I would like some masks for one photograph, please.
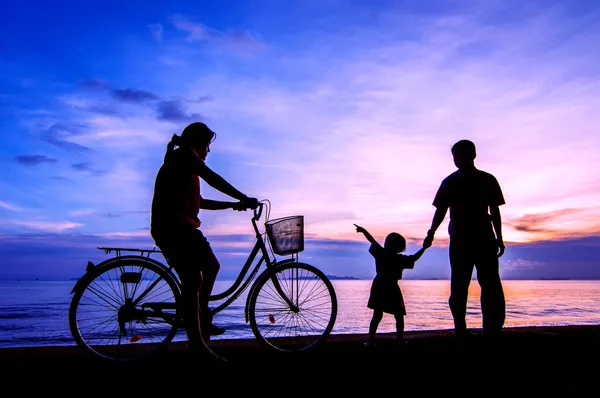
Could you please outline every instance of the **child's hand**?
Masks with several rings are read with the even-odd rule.
[[[424,239],[422,246],[425,249],[427,249],[431,247],[432,245],[432,239],[426,239],[428,238]]]
[[[359,233],[364,233],[366,230],[362,227],[355,224],[352,224],[356,226],[356,232]]]

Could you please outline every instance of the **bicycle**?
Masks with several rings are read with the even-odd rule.
[[[300,353],[321,345],[331,333],[337,316],[337,298],[333,285],[325,274],[313,265],[298,261],[298,253],[304,250],[304,216],[293,216],[269,220],[270,201],[260,201],[251,219],[256,241],[235,281],[222,293],[211,295],[210,302],[227,299],[211,311],[215,315],[230,305],[250,286],[244,309],[245,322],[249,323],[254,336],[266,347],[282,353]],[[138,249],[111,247],[97,247],[107,254],[115,251],[116,255],[96,265],[89,261],[84,274],[76,283],[71,292],[72,298],[69,310],[69,324],[71,333],[76,343],[86,351],[101,358],[116,361],[129,361],[147,358],[165,350],[183,323],[177,309],[181,293],[180,279],[166,256],[167,265],[149,256],[161,251],[156,249]],[[263,212],[263,207],[267,207],[263,233],[256,224]],[[250,269],[260,251],[260,257],[254,268]],[[292,257],[278,261],[276,255]],[[259,274],[263,262],[266,268]],[[138,253],[125,255],[121,252]]]

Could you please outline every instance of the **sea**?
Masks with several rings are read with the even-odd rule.
[[[70,292],[76,281],[37,281],[0,281],[0,348],[46,346],[61,346],[76,345],[69,331],[68,317],[69,306],[72,296]],[[536,326],[600,325],[600,281],[574,280],[504,280],[507,314],[505,327]],[[405,331],[422,331],[452,329],[452,317],[448,306],[449,280],[403,280],[399,282],[403,292],[407,310]],[[332,334],[367,334],[372,311],[366,307],[372,280],[332,280],[338,301],[337,319]],[[215,316],[214,323],[227,329],[226,333],[212,339],[255,339],[249,324],[245,322],[244,311],[246,296],[242,295],[225,309]],[[467,318],[468,328],[481,328],[481,316],[479,298],[479,287],[475,279],[470,286]],[[395,331],[395,323],[393,315],[385,315],[377,332],[384,333]],[[213,293],[225,291],[234,281],[217,281]],[[173,341],[186,340],[185,333],[181,330]]]

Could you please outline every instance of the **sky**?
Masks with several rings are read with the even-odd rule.
[[[365,238],[355,232],[354,222],[368,229],[380,243],[390,231],[399,232],[408,239],[407,255],[418,250],[434,215],[433,198],[443,178],[456,170],[449,149],[459,139],[471,139],[477,146],[476,166],[496,176],[507,202],[501,208],[506,251],[499,264],[504,279],[570,278],[600,280],[600,133],[600,3],[589,1],[500,1],[496,0],[400,1],[172,1],[34,2],[28,0],[0,5],[0,279],[61,279],[81,276],[88,260],[98,264],[109,257],[96,247],[153,248],[149,227],[153,182],[171,137],[193,121],[203,121],[218,133],[206,164],[247,195],[271,201],[270,219],[303,214],[305,223],[305,249],[298,257],[332,275],[372,278],[376,271]],[[202,229],[222,263],[219,279],[235,278],[253,244],[251,212],[201,211]],[[437,232],[434,244],[404,278],[449,278],[447,218]],[[218,200],[231,199],[201,182],[202,196]]]

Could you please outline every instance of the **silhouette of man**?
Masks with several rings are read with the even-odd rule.
[[[424,244],[432,244],[436,231],[445,218],[448,209],[450,209],[449,237],[450,235],[449,256],[451,268],[451,285],[449,303],[454,322],[455,336],[464,337],[467,333],[466,314],[468,291],[474,267],[477,271],[477,279],[481,289],[480,296],[484,335],[497,336],[502,330],[505,320],[505,298],[499,272],[499,258],[503,255],[505,248],[502,235],[501,216],[499,208],[505,202],[498,180],[492,175],[475,167],[476,149],[474,143],[468,140],[462,140],[455,143],[451,150],[457,170],[443,180],[432,203],[436,210]]]

